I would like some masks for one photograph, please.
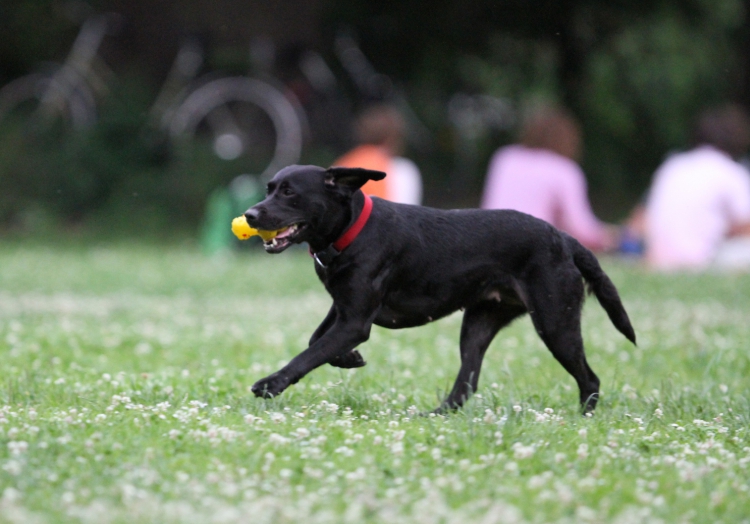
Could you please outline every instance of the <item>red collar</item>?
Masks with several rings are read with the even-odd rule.
[[[371,197],[365,193],[363,193],[364,199],[364,206],[358,218],[345,232],[340,238],[333,243],[333,247],[340,252],[342,251],[351,244],[361,231],[369,219],[373,206]]]
[[[371,214],[373,204],[370,196],[363,192],[364,200],[364,205],[360,214],[353,224],[332,244],[323,250],[315,253],[309,250],[316,262],[324,268],[328,266],[333,259],[342,251],[352,243],[362,230],[367,222]]]

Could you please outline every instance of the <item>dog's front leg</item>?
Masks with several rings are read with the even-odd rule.
[[[366,365],[366,362],[360,353],[355,348],[349,352],[342,355],[338,355],[333,358],[327,363],[332,366],[347,369],[362,367]],[[332,327],[336,320],[336,307],[332,306],[324,320],[315,331],[311,337],[308,346],[312,345]]]
[[[364,315],[337,314],[336,319],[328,330],[326,331],[305,350],[294,358],[280,370],[254,384],[251,389],[255,395],[261,397],[274,397],[282,392],[289,386],[297,382],[308,373],[318,367],[339,357],[345,356],[357,346],[368,339],[375,314]]]

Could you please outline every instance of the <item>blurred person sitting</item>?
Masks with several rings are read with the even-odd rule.
[[[401,156],[404,148],[406,125],[399,111],[390,105],[378,104],[364,110],[355,123],[354,134],[359,145],[335,161],[333,165],[341,167],[358,167],[385,172],[387,176],[383,181],[369,181],[361,188],[365,193],[395,202],[418,205],[422,202],[422,183],[420,171],[412,161]]]
[[[750,267],[750,174],[738,161],[750,146],[750,122],[744,110],[735,104],[705,110],[699,115],[693,133],[691,150],[669,156],[657,170],[646,202],[644,227],[645,231],[646,261],[650,267],[660,270],[702,270],[713,265],[717,267]]]
[[[611,228],[597,219],[592,210],[588,199],[586,178],[578,162],[581,152],[581,137],[578,123],[565,109],[553,106],[543,106],[532,112],[522,124],[518,143],[500,148],[493,156],[490,162],[481,205],[484,209],[514,209],[542,219],[579,240],[587,248],[597,251],[612,249],[615,244],[615,236]]]

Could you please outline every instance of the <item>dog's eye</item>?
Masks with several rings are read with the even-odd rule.
[[[283,194],[286,196],[291,196],[295,193],[288,187],[285,187],[283,190]]]

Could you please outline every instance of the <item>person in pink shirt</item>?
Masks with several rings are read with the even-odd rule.
[[[579,240],[587,248],[598,251],[611,249],[615,244],[615,239],[610,227],[598,220],[592,210],[588,199],[586,177],[577,162],[581,154],[580,129],[575,119],[564,109],[551,106],[536,109],[523,124],[518,143],[500,148],[493,156],[489,165],[481,206],[486,209],[514,209],[542,219]]]

